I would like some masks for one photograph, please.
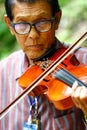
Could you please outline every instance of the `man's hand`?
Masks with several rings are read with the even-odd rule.
[[[72,87],[72,96],[71,94],[73,102],[75,103],[76,107],[80,108],[87,117],[87,88],[83,86],[78,86],[78,84],[79,83],[75,82]]]

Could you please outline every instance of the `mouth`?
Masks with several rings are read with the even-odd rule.
[[[40,50],[43,49],[43,45],[42,44],[38,44],[36,45],[30,45],[25,47],[29,50],[30,49],[36,50]]]

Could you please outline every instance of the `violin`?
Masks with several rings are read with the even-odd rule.
[[[79,63],[71,53],[79,47],[87,37],[87,32],[83,34],[79,40],[78,40],[61,54],[61,52],[59,57],[56,57],[56,61],[55,59],[52,64],[48,66],[46,70],[43,71],[43,70],[40,66],[36,65],[34,65],[28,68],[28,70],[19,78],[18,82],[20,86],[24,88],[24,90],[22,94],[20,95],[11,103],[3,110],[0,113],[0,118],[4,117],[10,110],[22,100],[25,96],[30,94],[36,96],[43,94],[45,94],[48,98],[55,106],[58,109],[62,110],[67,109],[73,106],[74,106],[74,104],[71,98],[71,88],[74,81],[77,80],[79,85],[79,86],[83,86],[87,87],[86,83],[87,81],[87,74],[85,73],[87,69],[87,66]],[[73,63],[72,65],[71,61],[72,57],[75,61],[76,60],[74,65]]]
[[[54,104],[56,108],[60,110],[64,110],[69,108],[73,106],[74,106],[74,104],[72,100],[71,95],[72,90],[71,88],[74,82],[77,81],[79,86],[83,86],[87,87],[87,85],[85,84],[87,81],[87,73],[86,75],[87,70],[87,66],[83,64],[80,64],[79,62],[73,54],[70,54],[56,69],[38,84],[32,91],[32,94],[31,92],[28,94],[36,97],[42,94],[45,94],[50,101]],[[18,83],[21,87],[25,89],[28,86],[38,77],[43,73],[43,71],[40,66],[36,65],[32,65],[34,66],[29,67],[27,71],[19,78]],[[55,57],[53,57],[57,54],[53,54],[55,55],[51,57],[55,59]],[[59,54],[59,51],[58,52]]]

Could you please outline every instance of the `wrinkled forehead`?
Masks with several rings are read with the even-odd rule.
[[[38,3],[39,2],[29,4],[23,3],[21,4],[19,3],[15,5],[12,11],[13,13],[13,19],[15,20],[16,18],[16,20],[20,18],[20,17],[23,18],[21,17],[25,18],[24,17],[28,19],[28,18],[31,19],[33,18],[34,21],[34,16],[36,20],[37,16],[39,18],[48,18],[52,17],[52,11],[50,5],[48,3],[41,1]]]
[[[51,2],[52,4],[52,0],[10,0],[11,4],[14,4],[12,5],[19,3],[21,4],[24,3],[30,4],[38,2],[38,3],[41,2],[45,2],[50,4]]]
[[[29,14],[33,16],[33,15],[38,14],[47,14],[52,15],[52,11],[50,6],[48,2],[41,0],[39,2],[37,1],[34,3],[28,3],[24,2],[20,3],[16,1],[12,9],[13,17],[18,14],[17,13],[19,14],[20,11],[20,15],[23,15],[24,12],[24,16],[25,15]]]
[[[29,6],[34,5],[35,8],[37,8],[37,4],[39,7],[40,3],[44,3],[43,4],[45,3],[46,6],[49,5],[52,11],[51,5],[48,1],[50,0],[13,0],[12,5],[12,11],[13,9],[13,8],[19,4],[21,5],[19,6],[22,8],[21,6],[24,5],[28,4],[27,5]],[[35,5],[36,5],[36,6],[35,7]]]
[[[33,4],[41,2],[45,2],[48,3],[51,9],[53,17],[56,13],[56,11],[57,13],[60,9],[59,5],[58,0],[6,0],[5,3],[5,7],[7,15],[10,19],[11,21],[13,18],[13,9],[15,5],[16,7],[18,3],[21,5],[25,3],[28,4],[32,4],[33,2]]]

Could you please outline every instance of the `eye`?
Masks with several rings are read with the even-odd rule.
[[[19,23],[21,24],[16,24],[15,27],[16,30],[26,30],[27,29],[29,25],[26,23]]]
[[[36,26],[38,29],[48,29],[49,26],[50,28],[51,23],[48,21],[41,21],[37,23]]]

